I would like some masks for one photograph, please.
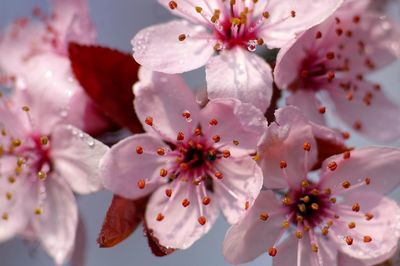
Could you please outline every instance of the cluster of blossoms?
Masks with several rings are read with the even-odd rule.
[[[89,194],[104,188],[115,194],[98,240],[101,247],[111,247],[124,240],[143,222],[145,233],[154,254],[161,257],[190,247],[211,229],[221,212],[231,226],[222,245],[223,257],[233,265],[248,263],[264,253],[273,257],[273,265],[325,266],[376,265],[392,258],[397,251],[400,238],[400,205],[388,195],[400,186],[400,148],[384,146],[348,148],[349,131],[376,141],[392,142],[400,138],[400,107],[385,95],[383,86],[366,77],[400,58],[400,24],[369,8],[369,0],[158,0],[180,19],[143,29],[132,38],[133,56],[96,45],[96,31],[91,21],[86,0],[52,0],[50,16],[35,7],[32,19],[18,19],[0,34],[0,85],[11,89],[0,96],[0,242],[19,236],[41,245],[59,266],[81,251],[77,235],[79,216],[74,194]],[[208,94],[200,102],[179,74],[205,66]],[[282,92],[286,100],[285,105],[279,101]],[[117,129],[126,134],[109,134]],[[123,128],[132,132],[128,137]]]

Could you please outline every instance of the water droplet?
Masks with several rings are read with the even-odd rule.
[[[255,40],[250,40],[248,43],[248,47],[247,47],[250,52],[252,52],[256,51],[257,45],[257,41]]]

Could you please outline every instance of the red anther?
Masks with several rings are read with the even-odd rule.
[[[214,135],[212,138],[215,143],[218,143],[220,140],[221,139],[219,135]]]
[[[356,226],[355,222],[350,222],[348,225],[349,229],[354,229]]]
[[[351,156],[351,152],[350,151],[346,151],[345,153],[344,151],[343,158],[345,159],[349,159]]]
[[[239,146],[239,141],[237,140],[233,140],[233,144],[237,146],[238,144]]]
[[[320,114],[325,114],[326,112],[326,107],[322,106],[318,109],[318,110]]]
[[[179,132],[177,135],[177,141],[183,141],[184,139],[184,133],[183,132]]]
[[[176,2],[174,1],[170,1],[169,4],[169,8],[172,10],[176,9],[178,6]]]
[[[373,219],[374,215],[370,213],[366,213],[365,216],[367,221],[369,221]]]
[[[347,30],[349,31],[346,31],[346,36],[350,38],[353,36],[353,32],[351,30]]]
[[[366,185],[370,185],[371,181],[371,179],[372,178],[369,177],[365,178],[365,183]]]
[[[353,99],[353,92],[348,92],[347,96],[346,94],[346,98],[348,101],[352,101]]]
[[[360,16],[357,15],[353,17],[353,22],[357,24],[358,22],[359,24],[360,18],[361,20]]]
[[[317,33],[316,31],[315,38],[318,39],[322,38],[322,34],[319,30]]]
[[[353,243],[353,238],[349,236],[347,236],[346,235],[345,240],[348,245],[352,245]]]
[[[209,123],[210,125],[215,126],[219,123],[218,122],[215,118],[213,119],[211,119]]]
[[[153,118],[151,116],[147,116],[149,117],[146,117],[145,122],[147,125],[152,126],[153,126]]]
[[[163,177],[167,176],[168,172],[167,170],[162,168],[161,170],[160,168],[160,176]]]
[[[223,157],[226,158],[230,157],[231,155],[230,151],[228,150],[224,150],[223,153]]]
[[[139,189],[144,189],[145,187],[145,180],[142,179],[138,181],[137,184],[137,185]]]
[[[329,52],[326,54],[326,58],[329,60],[333,60],[335,57],[335,53],[333,52]]]
[[[181,163],[180,166],[181,170],[187,170],[189,167],[190,166],[186,163]]]
[[[206,218],[204,216],[200,216],[198,219],[198,223],[201,225],[205,225],[206,221]]]
[[[223,180],[223,174],[221,172],[217,171],[215,174],[215,177],[221,180],[222,178]]]
[[[291,12],[291,17],[294,17],[292,18],[296,17],[296,13],[293,9]]]
[[[343,34],[343,30],[341,28],[337,28],[336,30],[336,34],[339,36],[341,36]]]
[[[141,146],[137,146],[136,149],[136,153],[138,154],[142,154],[143,152],[143,147]]]
[[[361,122],[355,122],[353,126],[355,130],[359,130],[358,131],[362,129],[362,125]]]
[[[280,168],[283,169],[287,167],[287,165],[286,161],[282,160],[280,162]]]
[[[159,213],[156,218],[157,221],[162,221],[164,219],[164,215],[160,213]]]
[[[351,185],[349,181],[345,181],[342,183],[342,187],[345,189],[348,189]]]
[[[303,145],[303,149],[306,151],[310,151],[311,149],[311,144],[307,142],[306,141]]]
[[[335,72],[331,71],[330,70],[327,74],[327,76],[328,82],[334,81],[333,80],[335,77]]]
[[[335,171],[337,168],[337,163],[335,162],[331,162],[328,164],[328,168],[332,171]]]
[[[211,199],[209,197],[205,196],[202,200],[203,205],[208,205],[210,203]]]
[[[164,148],[160,148],[158,149],[157,150],[157,154],[161,156],[165,155],[165,151]]]
[[[355,212],[359,212],[360,210],[360,205],[358,203],[354,203],[352,206],[352,210]]]
[[[308,78],[309,76],[309,71],[307,70],[302,70],[300,74],[301,78],[304,79]]]
[[[189,119],[191,116],[190,112],[186,111],[185,110],[182,114],[182,115],[185,119]]]
[[[374,88],[376,91],[380,91],[381,89],[381,85],[377,84],[376,85],[375,83]]]
[[[350,133],[348,132],[342,132],[342,137],[347,140],[348,139],[350,138]]]
[[[166,188],[165,193],[167,197],[171,197],[172,195],[172,190],[171,189],[167,189]]]
[[[339,19],[341,18],[335,17],[335,20],[337,24],[340,24],[341,20]]]
[[[250,207],[250,203],[251,202],[247,201],[245,203],[245,210],[248,210]]]
[[[194,133],[196,136],[200,136],[202,133],[201,129],[200,128],[196,128],[194,132]]]
[[[272,247],[268,249],[268,253],[271,257],[275,257],[277,254],[277,249],[273,247]]]
[[[261,212],[259,216],[260,220],[265,221],[267,221],[269,217],[269,214],[266,212]]]
[[[182,206],[186,208],[187,207],[190,205],[190,201],[189,200],[185,198],[182,202]]]
[[[361,74],[357,74],[356,77],[358,80],[362,81],[364,78],[365,77]]]
[[[185,40],[187,36],[185,35],[187,34],[181,34],[178,36],[178,40],[182,42],[183,41]],[[187,120],[190,116],[190,113],[186,112],[189,114],[189,117],[186,117],[184,116]]]
[[[372,238],[370,236],[366,235],[365,237],[364,235],[363,241],[366,243],[368,243],[372,241]]]

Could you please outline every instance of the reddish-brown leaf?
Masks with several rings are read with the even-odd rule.
[[[97,241],[100,247],[105,248],[113,247],[118,244],[124,240],[133,233],[141,222],[142,222],[146,206],[148,201],[148,197],[142,198],[138,200],[131,200],[127,199],[114,195],[110,206],[108,210],[100,233]]]
[[[149,246],[152,252],[155,256],[160,257],[168,255],[174,252],[176,249],[164,247],[165,246],[160,245],[159,241],[154,235],[152,230],[148,228],[145,219],[144,220],[144,232],[147,237]]]
[[[138,80],[138,72],[139,66],[134,60],[131,55],[114,50],[109,48],[97,46],[87,46],[74,43],[69,43],[69,55],[73,71],[78,81],[99,108],[113,121],[121,127],[125,127],[135,133],[143,132],[142,127],[136,116],[133,106],[133,101],[134,97],[132,89],[133,84]]]

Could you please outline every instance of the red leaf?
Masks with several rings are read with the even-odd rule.
[[[334,155],[340,154],[350,150],[352,149],[348,147],[341,143],[338,143],[324,139],[320,138],[316,138],[316,140],[318,148],[318,161],[314,167],[312,168],[315,170],[321,168],[323,161],[330,157]]]
[[[148,197],[143,198],[136,200],[131,200],[127,199],[114,195],[110,206],[108,210],[100,233],[97,242],[101,248],[107,248],[112,247],[118,244],[124,240],[131,235],[142,221],[148,200]]]
[[[138,72],[139,66],[134,60],[131,55],[107,48],[98,46],[87,46],[74,43],[69,43],[69,55],[73,71],[77,79],[90,97],[91,97],[98,107],[101,110],[113,121],[122,127],[126,127],[131,131],[135,133],[143,132],[141,124],[136,116],[133,106],[133,102],[134,96],[132,90],[132,86],[138,79]]]
[[[164,247],[165,246],[160,245],[159,241],[154,235],[152,230],[148,228],[145,219],[144,220],[144,232],[147,237],[149,246],[153,254],[154,255],[158,257],[162,257],[170,254],[177,250],[176,249]]]

